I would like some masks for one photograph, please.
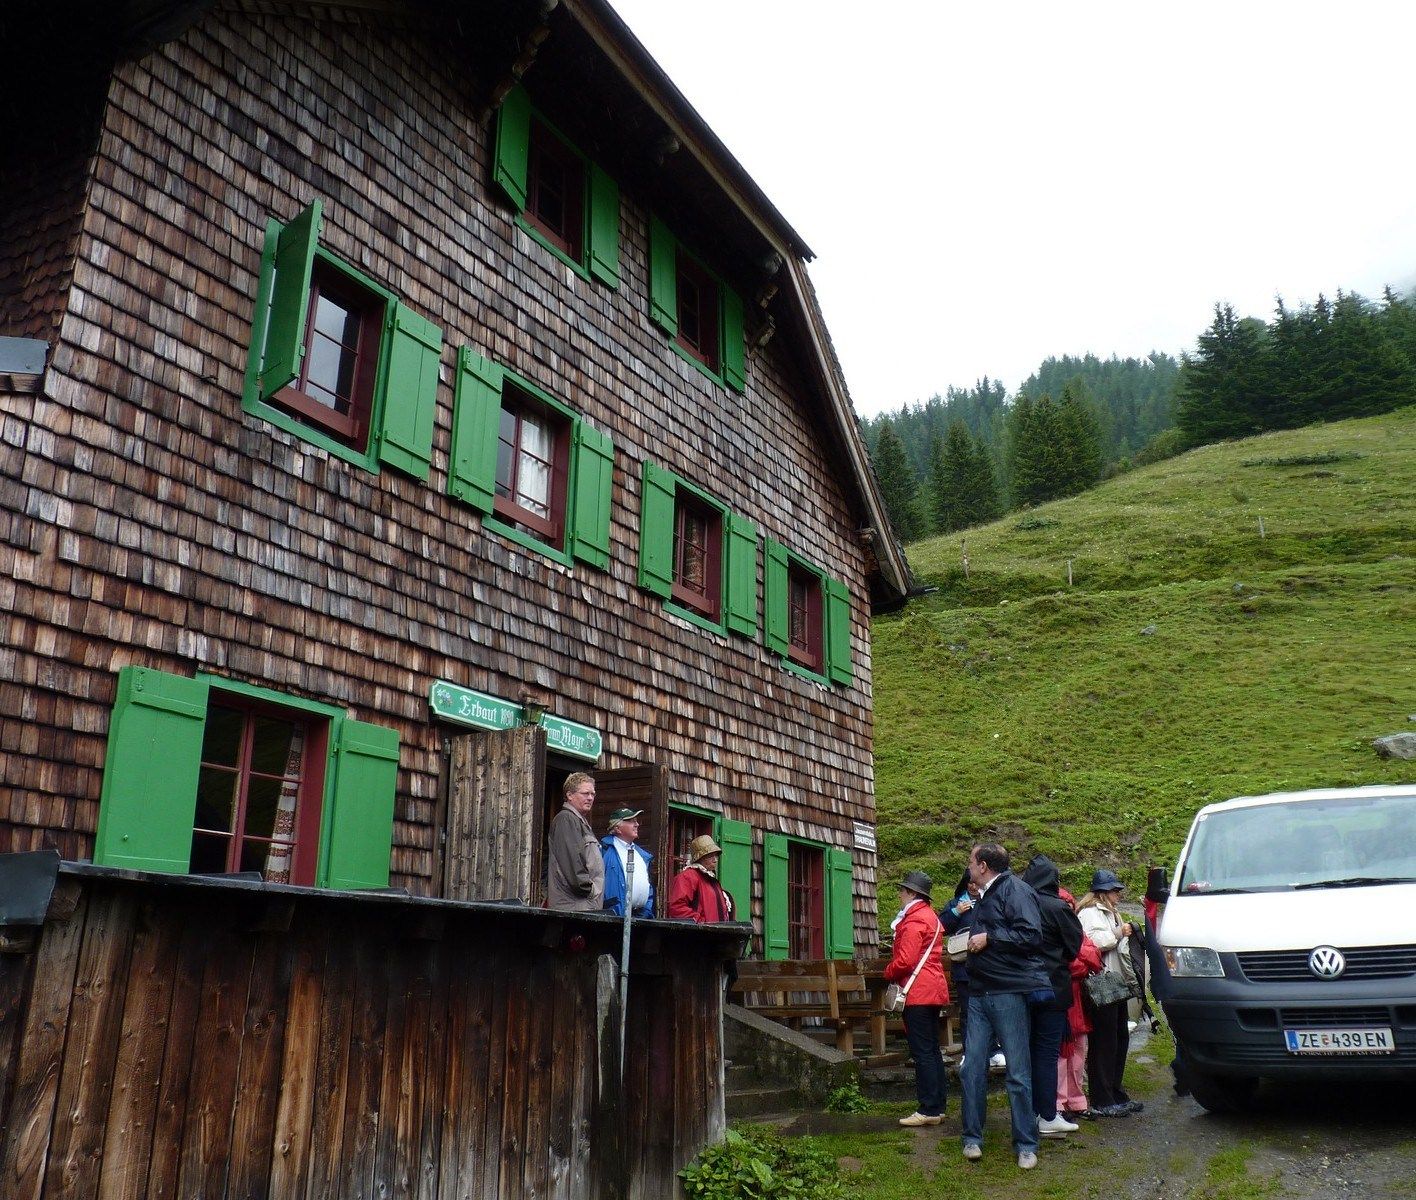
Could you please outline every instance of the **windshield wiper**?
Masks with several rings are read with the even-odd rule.
[[[1416,882],[1412,877],[1376,877],[1362,876],[1320,881],[1306,882],[1293,885],[1294,890],[1370,886]]]

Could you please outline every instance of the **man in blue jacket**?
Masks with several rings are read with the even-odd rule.
[[[1008,852],[998,843],[975,846],[969,860],[970,877],[980,888],[969,941],[970,1012],[965,1034],[965,1054],[962,1078],[962,1145],[965,1159],[981,1159],[986,1103],[988,1051],[996,1037],[1006,1058],[1006,1086],[1010,1102],[1013,1143],[1020,1169],[1035,1168],[1039,1133],[1031,1093],[1030,1046],[1030,1004],[1052,998],[1042,952],[1041,915],[1034,890],[1010,872]]]
[[[655,897],[651,869],[653,856],[636,844],[639,834],[639,819],[642,811],[619,807],[609,815],[609,835],[601,839],[605,878],[604,889],[604,910],[623,917],[627,875],[631,880],[633,918],[653,918]],[[633,871],[629,871],[629,860],[633,858]]]

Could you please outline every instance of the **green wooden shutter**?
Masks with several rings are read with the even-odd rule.
[[[523,88],[516,86],[503,99],[498,113],[494,152],[493,179],[519,212],[526,208],[528,192],[529,146],[531,119],[531,107],[529,97]]]
[[[848,851],[830,847],[826,852],[827,884],[827,957],[853,959],[855,950],[852,859]]]
[[[734,917],[737,921],[751,922],[751,885],[753,841],[751,824],[720,817],[715,839],[722,848],[718,875],[722,886],[733,897]]]
[[[573,556],[601,569],[607,568],[609,562],[611,503],[613,484],[613,445],[609,436],[581,421],[576,421],[573,428],[572,505],[570,550]]]
[[[784,546],[769,538],[764,541],[764,644],[768,650],[781,655],[787,655],[789,642],[788,585],[788,555]]]
[[[206,682],[130,665],[119,672],[118,690],[110,722],[93,861],[101,865],[171,873],[187,873],[189,865],[209,689]]]
[[[725,382],[732,388],[740,392],[745,391],[745,350],[743,308],[741,299],[733,289],[721,286],[722,319],[721,323],[722,339],[721,357]]]
[[[455,396],[451,456],[448,480],[448,493],[489,514],[493,509],[504,370],[500,366],[464,347],[459,352]]]
[[[644,466],[641,499],[639,572],[639,586],[664,598],[671,594],[673,578],[673,545],[676,481],[674,476],[646,459]]]
[[[586,228],[588,247],[588,265],[591,275],[612,288],[618,287],[620,277],[619,268],[620,246],[620,197],[617,182],[593,162],[588,167],[588,196],[589,214]]]
[[[751,522],[735,513],[729,512],[725,514],[726,606],[726,625],[730,631],[754,637],[758,627],[757,555],[758,530]]]
[[[850,682],[853,677],[851,646],[851,610],[849,594],[843,582],[833,578],[824,578],[823,583],[825,606],[825,634],[827,673],[832,681],[842,683]]]
[[[388,887],[396,779],[399,755],[399,739],[396,730],[346,719],[340,726],[334,757],[334,782],[330,804],[324,815],[326,855],[320,875],[322,886],[340,889]]]
[[[650,317],[653,322],[672,337],[678,334],[677,299],[677,242],[670,230],[657,216],[650,215],[649,273],[650,277]]]
[[[441,329],[400,303],[393,303],[387,333],[389,343],[385,369],[379,450],[380,460],[421,480],[428,479],[436,407],[442,337]]]
[[[275,275],[260,378],[260,397],[266,400],[297,378],[305,351],[304,337],[314,257],[322,222],[322,203],[317,200],[284,227],[278,238],[274,265]]]
[[[788,838],[778,834],[765,834],[763,840],[763,957],[767,960],[784,960],[789,957],[790,947],[788,920],[789,903],[788,884]]]

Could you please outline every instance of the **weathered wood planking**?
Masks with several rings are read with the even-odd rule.
[[[78,902],[68,919],[50,919],[32,952],[0,958],[1,1028],[23,1030],[0,1060],[0,1128],[4,1128],[2,1195],[28,1200],[200,1198],[204,1200],[443,1200],[626,1196],[662,1198],[676,1194],[676,1171],[722,1126],[723,1092],[718,1066],[722,961],[734,952],[736,936],[678,923],[639,926],[631,982],[630,1025],[622,1099],[618,1085],[617,1027],[598,1024],[601,991],[613,995],[619,923],[506,906],[390,901],[283,889],[291,927],[263,920],[269,889],[68,868],[58,887]],[[568,951],[571,935],[586,939],[583,952]]]
[[[360,6],[361,25],[338,19],[341,7],[221,2],[176,39],[76,88],[50,88],[34,110],[59,132],[0,181],[0,328],[55,338],[43,393],[5,396],[6,438],[0,441],[0,698],[1,850],[54,845],[70,860],[91,855],[115,670],[131,661],[188,674],[200,670],[339,705],[359,718],[397,727],[402,740],[392,878],[419,895],[441,893],[449,871],[436,866],[445,729],[427,719],[428,686],[441,677],[513,699],[528,684],[553,697],[556,712],[604,731],[607,768],[655,762],[672,780],[672,795],[770,830],[849,849],[854,821],[873,822],[867,552],[845,457],[780,300],[770,308],[780,332],[748,355],[748,392],[741,396],[705,378],[648,323],[648,218],[658,206],[743,294],[754,325],[757,254],[706,197],[677,193],[629,153],[650,134],[626,93],[586,105],[571,80],[603,63],[562,5],[528,83],[547,112],[621,181],[621,285],[614,292],[575,273],[527,234],[488,183],[493,130],[478,105],[509,65],[490,48],[516,40],[483,29],[520,6],[471,5],[463,37],[428,24],[426,8]],[[445,332],[431,474],[425,484],[386,470],[374,476],[242,411],[240,400],[265,221],[289,218],[317,196],[325,201],[327,247],[391,290]],[[830,689],[785,672],[756,639],[707,633],[678,619],[636,584],[640,467],[650,458],[694,483],[851,587],[855,682]],[[454,347],[466,344],[523,374],[613,437],[616,450],[609,569],[567,568],[488,531],[475,511],[448,496]],[[861,852],[856,871],[857,944],[876,943],[873,855]]]

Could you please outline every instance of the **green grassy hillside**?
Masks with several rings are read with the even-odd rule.
[[[1415,730],[1416,698],[1416,407],[1386,416],[1279,433],[1201,449],[1116,479],[1085,495],[1016,515],[966,534],[969,574],[964,578],[959,535],[917,543],[908,550],[916,573],[940,591],[874,623],[877,786],[882,882],[918,866],[952,888],[971,842],[994,835],[1023,859],[1042,850],[1061,863],[1068,886],[1083,886],[1094,865],[1113,866],[1136,892],[1149,862],[1171,865],[1196,808],[1211,800],[1286,788],[1416,780],[1416,762],[1381,761],[1369,744],[1379,734]]]

